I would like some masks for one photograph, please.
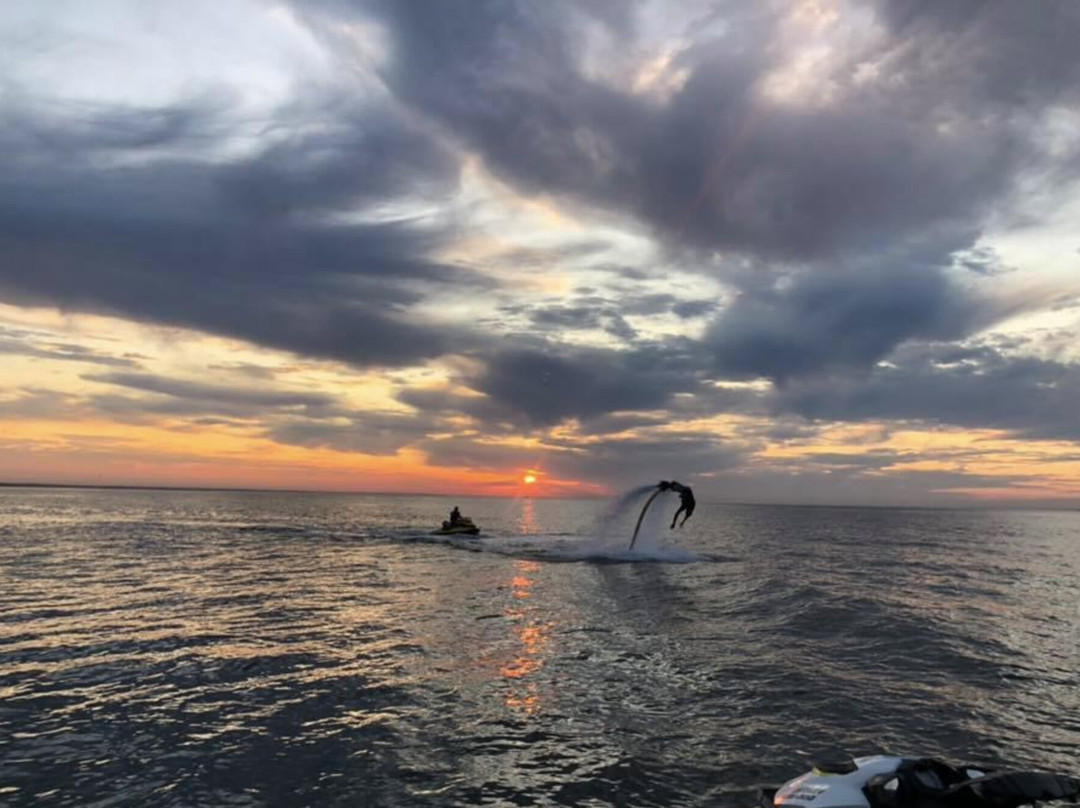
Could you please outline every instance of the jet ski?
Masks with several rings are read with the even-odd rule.
[[[478,535],[480,530],[469,517],[461,516],[454,524],[449,521],[443,521],[441,528],[433,531],[433,535]]]
[[[776,788],[761,789],[758,808],[1011,808],[1043,802],[1067,800],[1075,803],[1080,795],[1080,779],[1071,776],[1029,771],[996,770],[973,766],[956,767],[935,759],[898,757],[881,755],[853,758],[843,753],[832,753],[812,758],[812,770]]]

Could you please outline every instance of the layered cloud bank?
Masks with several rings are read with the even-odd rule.
[[[1074,501],[1080,499],[1077,321],[1080,308],[1080,247],[1071,224],[1080,213],[1080,7],[1068,0],[1041,3],[1037,15],[1017,4],[970,2],[443,2],[304,0],[150,10],[120,1],[55,16],[28,2],[0,10],[3,121],[0,134],[0,435],[0,478],[39,481],[243,485],[517,493],[528,469],[542,494],[598,494],[642,479],[679,474],[715,498],[849,502]]]

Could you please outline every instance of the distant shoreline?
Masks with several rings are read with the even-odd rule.
[[[422,497],[450,499],[500,499],[585,500],[602,500],[616,497],[580,495],[572,496],[533,496],[529,497],[486,494],[411,492],[355,491],[312,489],[235,488],[221,487],[173,486],[15,482],[0,482],[0,489],[55,489],[182,492],[280,494],[355,496]],[[879,504],[768,502],[700,500],[708,504],[741,507],[771,507],[861,509],[928,510],[1078,512],[1080,507],[1074,503],[1034,503],[1027,505],[1016,503],[930,504],[923,505]]]

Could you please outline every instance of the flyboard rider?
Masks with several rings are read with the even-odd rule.
[[[692,489],[675,481],[661,481],[658,486],[661,491],[670,490],[677,492],[680,497],[681,503],[673,518],[671,529],[675,528],[678,518],[681,513],[685,512],[682,522],[679,526],[683,526],[689,517],[693,514],[696,504]]]

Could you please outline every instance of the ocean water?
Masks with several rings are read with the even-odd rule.
[[[677,504],[663,496],[654,505],[634,554],[625,549],[641,494],[623,503],[255,493],[0,489],[0,805],[154,806],[748,806],[758,786],[783,781],[806,769],[806,754],[837,745],[857,754],[882,751],[1079,773],[1080,764],[1080,513],[725,506],[702,502],[684,529],[670,532],[665,524]],[[426,535],[456,503],[485,530],[480,540],[442,539]]]

